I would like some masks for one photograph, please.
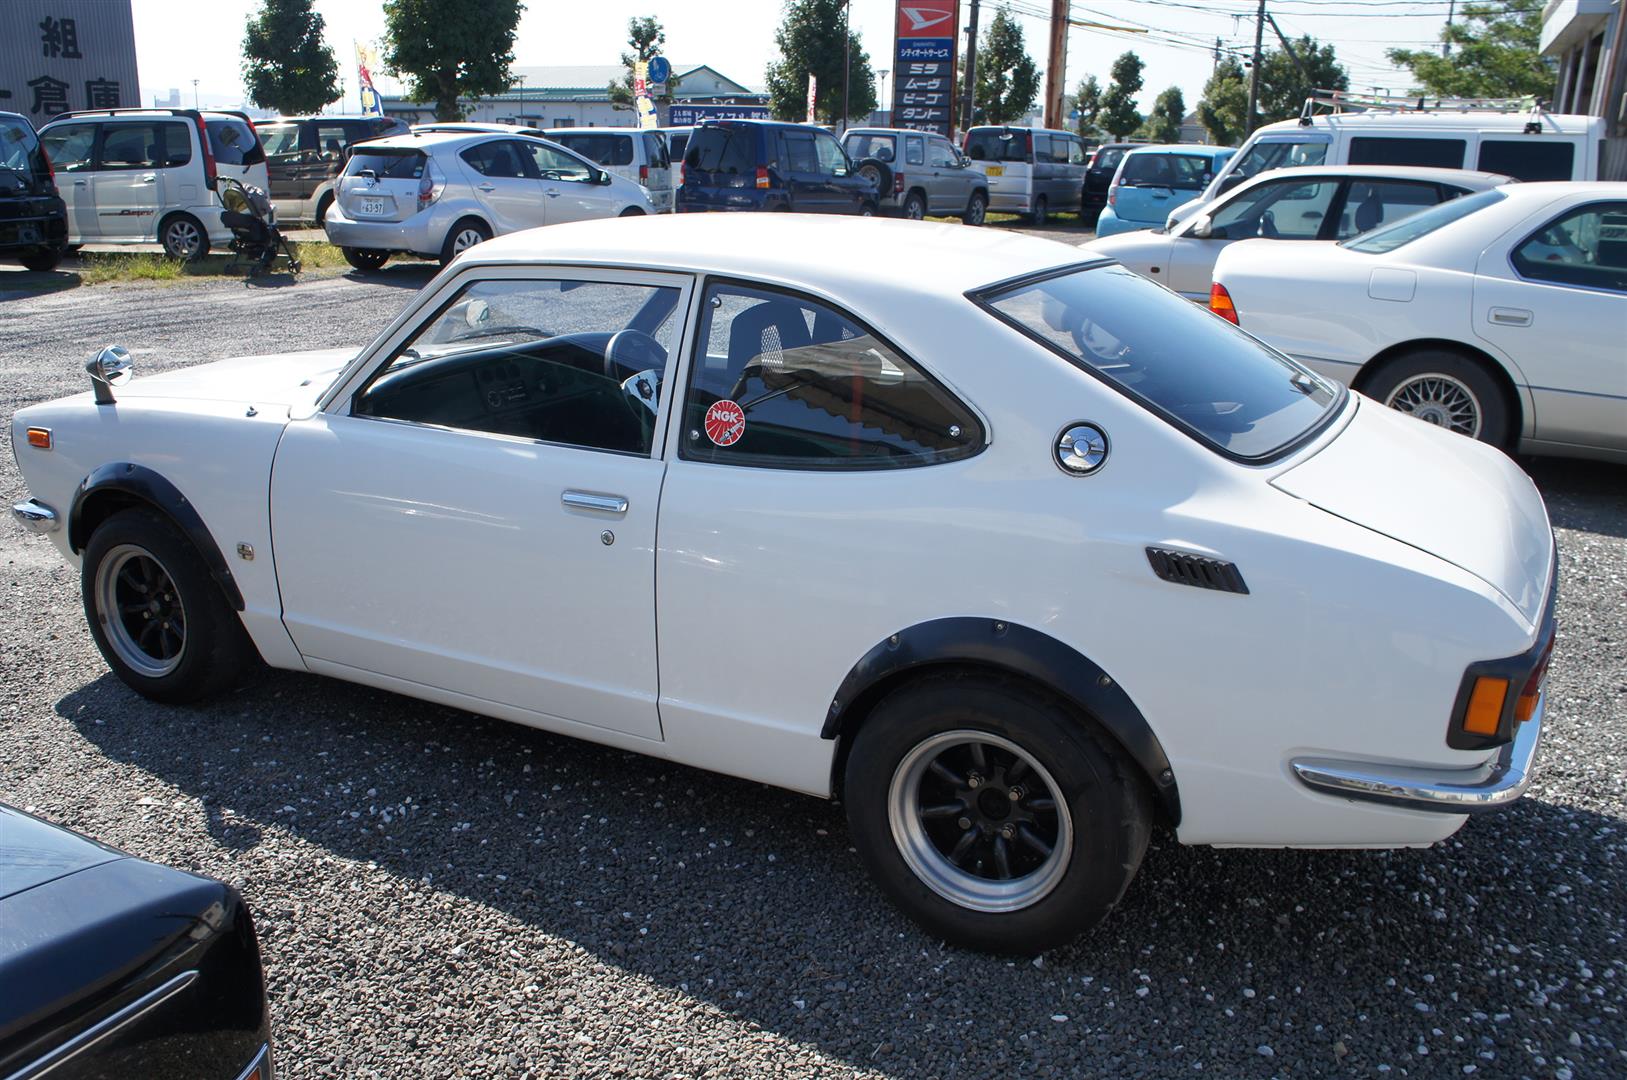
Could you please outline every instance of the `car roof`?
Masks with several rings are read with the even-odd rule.
[[[1071,135],[1079,137],[1077,133],[1065,129],[1037,126],[989,124],[974,125],[967,129],[967,133],[980,130],[1019,131],[1038,133],[1060,134]]]
[[[375,114],[308,114],[310,115],[278,116],[254,120],[256,126],[266,126],[281,123],[287,123],[313,121],[324,121],[393,120],[400,122],[396,117],[379,116]]]
[[[414,131],[393,134],[365,141],[368,148],[395,148],[408,147],[421,149],[489,138],[500,135],[519,135],[525,133],[517,129],[513,131],[461,130],[453,131]]]
[[[746,213],[655,215],[632,222],[612,219],[555,225],[503,235],[473,248],[461,258],[482,263],[539,262],[670,270],[752,278],[807,288],[841,298],[873,288],[932,294],[959,293],[1033,273],[1080,263],[1080,252],[1055,241],[965,226],[889,219],[822,215]],[[931,266],[931,274],[917,274],[873,252],[907,252],[911,265]]]
[[[538,128],[552,135],[581,133],[588,134],[636,135],[642,133],[645,129],[630,127],[585,126],[568,127]]]
[[[1360,178],[1364,177],[1458,184],[1476,184],[1487,187],[1516,182],[1510,176],[1491,172],[1434,167],[1387,165],[1320,165],[1316,166],[1298,166],[1264,171],[1249,178],[1248,186],[1271,177],[1276,179],[1302,177],[1306,179],[1331,176]]]
[[[1137,146],[1129,151],[1124,157],[1138,156],[1150,153],[1193,153],[1203,156],[1218,156],[1222,153],[1233,154],[1238,148],[1217,146],[1212,144],[1181,144],[1146,144]]]
[[[1354,128],[1385,128],[1401,131],[1420,129],[1484,130],[1522,132],[1526,124],[1536,121],[1542,124],[1542,135],[1585,135],[1594,123],[1602,123],[1601,118],[1577,114],[1529,113],[1446,112],[1400,112],[1385,110],[1362,112],[1320,114],[1310,118],[1309,123],[1299,119],[1286,120],[1264,125],[1256,130],[1255,135],[1273,135],[1321,129]]]

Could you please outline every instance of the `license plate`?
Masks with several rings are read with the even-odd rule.
[[[990,166],[986,168],[986,175],[990,177],[999,177],[1004,175],[1006,170],[1001,166]]]
[[[361,201],[361,212],[365,214],[376,215],[382,215],[387,213],[386,204],[385,200],[377,198],[363,198]]]
[[[37,228],[32,226],[19,226],[17,241],[20,244],[28,244],[39,243],[41,239],[41,234]]]

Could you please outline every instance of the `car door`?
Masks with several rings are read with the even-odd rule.
[[[793,211],[811,213],[830,212],[834,199],[834,192],[828,178],[821,170],[818,152],[812,130],[782,129],[779,134],[783,149],[781,160],[784,164],[786,183]]]
[[[56,177],[56,186],[66,205],[69,243],[97,242],[101,235],[95,204],[95,189],[91,181],[95,171],[95,148],[100,124],[67,122],[48,126],[40,135],[40,142],[50,161]]]
[[[532,156],[517,139],[497,139],[481,142],[464,148],[459,155],[477,200],[490,216],[495,234],[501,234],[550,223],[552,219],[541,179],[533,165]]]
[[[620,207],[610,186],[598,184],[595,179],[600,170],[590,162],[540,141],[526,140],[523,146],[540,178],[540,186],[547,224],[587,220],[617,215]]]
[[[1206,302],[1210,291],[1212,273],[1221,249],[1237,240],[1268,236],[1284,240],[1311,240],[1323,238],[1327,216],[1337,201],[1343,181],[1339,176],[1310,179],[1291,178],[1266,180],[1223,198],[1215,206],[1177,227],[1169,248],[1167,276],[1159,280],[1191,301]],[[1208,222],[1208,236],[1198,236],[1203,220]]]
[[[820,187],[824,212],[837,213],[857,213],[863,204],[874,197],[872,186],[854,174],[851,163],[834,135],[817,129],[813,134],[819,170]]]
[[[932,136],[927,139],[926,159],[932,178],[929,194],[929,209],[935,213],[959,213],[965,210],[969,202],[972,189],[971,171],[962,165],[959,155],[946,140],[938,136]]]
[[[165,179],[191,161],[191,144],[184,126],[175,122],[142,120],[113,122],[104,125],[98,164],[91,178],[100,235],[107,240],[135,240],[156,234],[159,212],[165,204]]]
[[[1523,229],[1486,249],[1478,262],[1473,295],[1475,333],[1511,358],[1528,381],[1533,408],[1532,437],[1547,442],[1627,450],[1627,226],[1627,201],[1594,199],[1556,213],[1535,230]]]
[[[271,491],[272,527],[285,626],[311,669],[565,732],[608,732],[659,740],[654,599],[656,516],[664,472],[659,438],[691,286],[687,275],[518,266],[475,268],[444,285],[421,305],[425,317],[402,328],[312,416],[289,423],[274,461]]]

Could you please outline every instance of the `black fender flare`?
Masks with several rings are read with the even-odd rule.
[[[85,511],[86,504],[99,493],[117,492],[148,504],[167,516],[183,533],[196,549],[233,609],[240,612],[245,609],[245,602],[226,561],[212,535],[195,508],[168,479],[148,467],[126,462],[112,462],[100,466],[84,478],[75,493],[68,517],[68,540],[71,550],[77,554],[83,551],[90,538]]]
[[[1102,726],[1142,770],[1161,809],[1174,825],[1180,822],[1180,806],[1175,778],[1164,749],[1140,710],[1114,678],[1077,650],[1038,630],[1007,621],[978,617],[951,617],[924,622],[895,633],[869,650],[852,668],[835,693],[820,735],[829,741],[851,734],[851,726],[898,676],[917,668],[963,665],[1001,670],[1031,679],[1072,704]]]

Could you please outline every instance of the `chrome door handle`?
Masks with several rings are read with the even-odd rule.
[[[74,186],[88,186],[88,181],[83,179],[78,179],[74,181]]]
[[[482,191],[489,192],[495,190],[494,184],[486,183],[478,185],[478,189]]]
[[[156,174],[144,174],[141,179],[143,183],[156,183]]]
[[[1492,307],[1489,311],[1489,321],[1497,325],[1514,326],[1530,326],[1533,320],[1533,314],[1530,310],[1501,307]]]
[[[556,198],[560,196],[561,192],[555,189],[549,189],[545,191],[546,196],[550,198]]]
[[[613,514],[625,514],[628,508],[628,500],[623,496],[574,490],[565,490],[561,497],[562,504],[567,507]]]

